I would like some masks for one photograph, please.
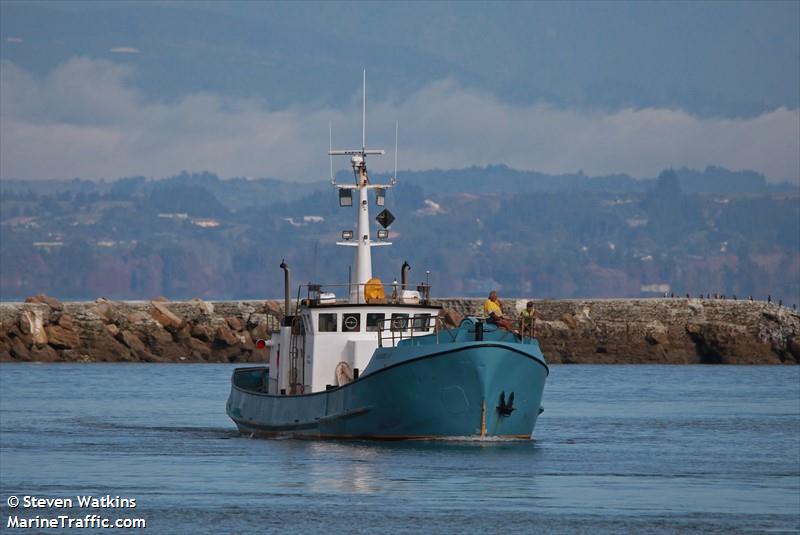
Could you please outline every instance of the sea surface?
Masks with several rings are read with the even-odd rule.
[[[145,518],[146,530],[110,530],[154,534],[236,533],[738,533],[800,533],[800,367],[666,366],[553,366],[545,391],[544,407],[532,441],[493,440],[383,443],[253,439],[240,436],[224,413],[232,366],[185,364],[4,364],[0,366],[0,516],[3,532],[66,533],[98,531],[91,529],[8,529],[9,516],[20,518],[97,515],[107,519]],[[9,497],[70,498],[81,495],[135,498],[136,508],[9,508]]]

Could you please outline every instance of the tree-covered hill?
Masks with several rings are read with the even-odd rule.
[[[482,295],[494,287],[504,295],[543,297],[627,297],[673,293],[783,299],[786,303],[800,303],[800,194],[795,186],[767,184],[760,174],[719,169],[666,171],[654,180],[636,180],[627,176],[589,177],[582,175],[551,176],[496,166],[461,170],[406,173],[387,197],[387,207],[398,217],[390,230],[394,246],[374,251],[375,273],[389,283],[408,259],[413,283],[429,277],[436,295]],[[0,181],[0,298],[11,300],[42,292],[65,299],[97,298],[143,299],[159,295],[175,298],[255,298],[279,296],[282,292],[281,259],[286,258],[297,282],[345,283],[351,252],[333,245],[342,229],[353,229],[354,210],[339,208],[334,193],[325,183],[297,184],[271,179],[220,179],[213,174],[183,174],[163,180],[123,179],[113,182],[65,181],[33,182]]]

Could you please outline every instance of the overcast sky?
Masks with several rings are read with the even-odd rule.
[[[335,146],[348,149],[360,143],[360,69],[368,69],[368,144],[393,150],[395,120],[400,122],[400,169],[457,168],[495,163],[550,173],[583,171],[590,175],[623,173],[651,178],[667,167],[716,165],[762,172],[772,181],[799,181],[800,158],[800,2],[714,3],[421,4],[121,3],[22,3],[0,2],[0,178],[5,179],[164,177],[180,172],[208,170],[223,176],[269,177],[307,181],[327,179],[328,121],[333,123]],[[383,171],[394,165],[391,154],[371,167]]]

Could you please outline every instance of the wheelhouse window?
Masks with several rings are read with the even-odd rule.
[[[318,332],[337,332],[337,313],[320,313],[318,321]]]
[[[394,331],[402,331],[407,330],[408,326],[408,322],[409,314],[403,313],[392,313],[391,330]]]
[[[360,331],[360,323],[361,325],[360,313],[343,313],[342,332],[356,332]]]
[[[412,329],[416,332],[428,332],[430,325],[431,314],[418,314],[413,317],[412,323]]]
[[[371,312],[367,314],[367,332],[376,332],[380,329],[380,325],[382,321],[386,318],[386,314],[382,312]]]
[[[366,330],[369,332],[376,332],[379,330],[380,322],[385,319],[385,313],[368,313],[367,316]]]

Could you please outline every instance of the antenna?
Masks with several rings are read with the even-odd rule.
[[[366,134],[366,68],[363,71],[363,89],[362,112],[362,153],[366,148],[366,140],[365,142]]]
[[[332,121],[329,120],[329,152],[330,170],[330,174],[331,184],[335,185],[335,178],[333,173],[332,142]]]
[[[394,169],[394,173],[391,179],[391,185],[396,183],[398,155],[398,139],[399,121],[396,121],[395,144],[395,156]]]

